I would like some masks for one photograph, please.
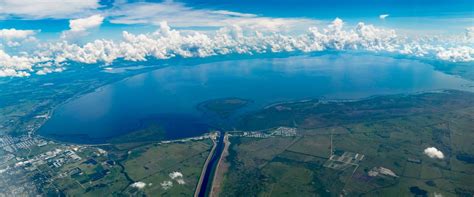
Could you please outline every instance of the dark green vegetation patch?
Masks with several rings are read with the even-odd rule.
[[[244,107],[252,102],[251,100],[244,99],[232,97],[233,98],[226,98],[214,99],[206,101],[203,102],[197,105],[197,108],[201,111],[205,112],[206,113],[213,113],[223,118],[227,118],[228,117],[238,110]]]

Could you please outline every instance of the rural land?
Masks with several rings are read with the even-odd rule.
[[[177,140],[166,140],[149,137],[163,133],[158,125],[122,136],[103,144],[77,144],[65,143],[41,137],[34,134],[20,135],[3,134],[0,138],[0,184],[7,186],[0,188],[0,193],[15,196],[43,194],[47,196],[101,196],[106,195],[125,196],[287,196],[296,193],[300,196],[472,196],[474,192],[474,129],[472,125],[474,118],[474,93],[459,91],[441,91],[407,95],[395,95],[372,97],[359,100],[307,100],[275,104],[240,116],[232,130],[211,131],[205,135]],[[223,118],[229,117],[251,101],[235,98],[226,98],[205,102],[201,106]],[[428,147],[434,147],[443,153],[443,157],[432,157],[424,152]]]

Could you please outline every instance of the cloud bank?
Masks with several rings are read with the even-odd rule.
[[[8,29],[0,29],[0,47],[2,43],[6,44],[6,46],[11,47],[17,47],[21,45],[23,43],[31,41],[35,41],[37,39],[33,36],[39,31],[33,30],[20,30],[12,28]]]
[[[110,64],[119,58],[130,61],[145,61],[151,58],[162,59],[167,59],[175,57],[205,57],[232,54],[246,54],[292,52],[345,51],[362,51],[378,53],[400,54],[415,57],[424,57],[453,62],[463,62],[474,61],[474,51],[472,35],[472,28],[466,30],[466,34],[450,40],[423,37],[411,39],[397,35],[396,30],[380,28],[362,23],[358,23],[355,27],[347,26],[343,20],[337,18],[323,28],[309,27],[304,33],[294,34],[278,31],[256,31],[251,27],[235,25],[229,25],[214,31],[193,31],[189,30],[181,31],[171,28],[167,22],[160,22],[159,27],[155,32],[142,34],[133,34],[126,31],[122,32],[122,39],[118,41],[101,39],[86,43],[82,45],[71,43],[65,40],[54,42],[42,43],[38,50],[28,54],[10,55],[0,49],[0,76],[11,76],[15,77],[28,76],[32,73],[43,74],[62,71],[66,63],[71,61],[88,64],[99,63]],[[95,15],[90,17],[74,20],[70,22],[71,31],[82,32],[100,25],[104,19],[99,15]]]
[[[444,158],[444,154],[436,148],[434,147],[429,147],[424,150],[424,154],[425,154],[431,158],[442,159]]]
[[[301,26],[306,27],[317,24],[319,21],[301,18],[278,18],[264,17],[253,14],[235,12],[224,10],[198,9],[189,7],[182,3],[170,1],[166,1],[161,3],[150,3],[142,2],[130,4],[126,4],[118,6],[106,13],[111,23],[120,24],[149,24],[160,25],[161,21],[166,21],[176,27],[220,27],[232,25],[245,26],[247,29],[269,31],[278,31],[294,29]]]
[[[21,39],[25,39],[36,34],[36,31],[30,30],[19,30],[12,28],[10,29],[0,29],[0,39],[11,40]]]
[[[90,12],[100,7],[99,0],[44,0],[40,1],[36,0],[0,0],[0,18],[19,17],[26,19],[32,19],[55,18],[68,18],[73,16],[82,15],[85,13]]]

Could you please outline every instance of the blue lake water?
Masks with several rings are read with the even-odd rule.
[[[151,120],[163,126],[166,130],[166,138],[173,139],[198,135],[208,130],[212,122],[195,108],[198,103],[211,99],[230,97],[236,97],[254,100],[247,110],[256,109],[272,103],[286,101],[313,98],[355,99],[376,95],[404,93],[446,89],[472,90],[473,82],[437,71],[429,65],[416,61],[377,56],[342,54],[332,54],[320,56],[301,56],[285,58],[272,58],[217,62],[190,66],[170,66],[139,75],[111,84],[72,100],[57,108],[52,116],[39,130],[39,134],[68,141],[75,141],[75,136],[86,136],[92,142],[101,142],[105,139],[135,130],[146,122]]]

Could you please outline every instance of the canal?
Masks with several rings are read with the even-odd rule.
[[[218,142],[217,140],[216,148],[206,168],[206,169],[198,196],[200,197],[204,197],[209,195],[210,191],[212,188],[212,183],[215,171],[219,162],[220,157],[222,154],[224,147],[224,133],[220,132],[219,135]]]

